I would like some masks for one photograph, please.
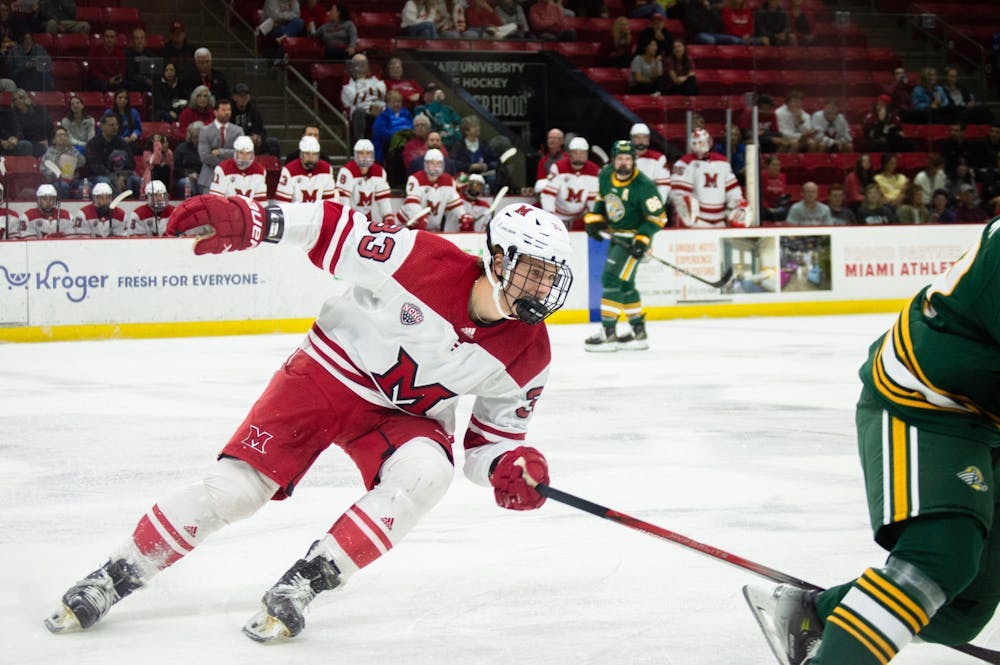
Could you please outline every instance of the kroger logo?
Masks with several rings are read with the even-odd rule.
[[[0,271],[8,285],[8,291],[17,288],[29,288],[33,282],[35,290],[42,291],[64,291],[68,300],[75,303],[83,301],[88,295],[90,289],[106,287],[108,275],[73,275],[65,262],[56,260],[49,263],[45,270],[34,273],[26,272],[9,272],[5,266],[0,265]]]

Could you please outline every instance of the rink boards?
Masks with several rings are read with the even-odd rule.
[[[0,341],[215,335],[304,331],[324,300],[348,286],[312,266],[300,250],[265,245],[253,251],[206,257],[193,256],[190,239],[148,239],[0,242]],[[734,278],[722,288],[711,288],[654,261],[641,264],[637,284],[650,318],[863,313],[898,309],[906,298],[945,270],[981,233],[982,225],[833,227],[663,231],[654,238],[654,254],[711,282],[731,268]],[[564,310],[551,317],[555,323],[576,323],[599,319],[601,276],[607,244],[595,242],[582,233],[572,233],[574,285]],[[481,251],[481,235],[456,234],[447,236],[461,248],[478,255]]]

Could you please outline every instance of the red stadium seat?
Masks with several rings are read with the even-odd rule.
[[[861,153],[854,152],[852,153],[832,153],[830,156],[831,165],[838,175],[838,181],[842,181],[848,171],[853,169]]]
[[[282,43],[282,47],[290,61],[301,64],[306,64],[312,61],[318,61],[323,60],[324,56],[323,47],[313,39],[308,37],[288,37]]]
[[[929,154],[925,152],[910,152],[908,153],[899,153],[897,159],[897,170],[903,173],[912,180],[915,175],[926,167],[928,162]]]
[[[737,119],[739,111],[744,107],[742,97],[721,95],[716,96],[708,95],[703,95],[690,98],[690,108],[702,115],[706,122],[715,123],[725,123],[725,109],[732,107],[734,123]]]
[[[12,155],[4,157],[7,170],[7,190],[9,198],[19,200],[34,200],[36,189],[45,181],[39,170],[38,158],[30,156],[19,156]]]
[[[394,50],[393,40],[390,38],[366,38],[358,38],[356,51],[367,54],[370,57],[388,57]]]
[[[45,108],[50,115],[50,119],[55,120],[61,118],[67,107],[64,93],[57,91],[40,91],[28,93],[33,105]]]
[[[54,41],[54,35],[47,33],[33,33],[32,35],[34,43],[42,47],[51,53]]]
[[[593,68],[582,68],[580,71],[592,81],[600,86],[610,94],[626,94],[630,78],[629,69],[623,68],[591,67]]]
[[[601,47],[599,42],[557,42],[554,50],[565,58],[570,62],[578,67],[593,67],[599,65]]]
[[[805,180],[811,180],[817,182],[831,182],[835,175],[836,170],[827,153],[805,153],[800,156],[799,167],[803,170]]]
[[[358,12],[351,15],[352,20],[355,24],[359,34],[363,34],[369,37],[395,37],[400,31],[401,17],[399,13],[385,12]]]
[[[91,36],[83,34],[65,33],[61,33],[54,36],[53,43],[53,55],[62,58],[85,58],[89,52]]]
[[[411,38],[396,38],[395,43],[397,48],[406,48],[420,51],[424,50],[431,51],[457,51],[469,49],[469,42],[465,40],[433,39]]]
[[[135,28],[144,26],[138,9],[133,7],[106,7],[104,14],[104,26],[111,27],[121,33],[130,33]]]
[[[165,122],[144,121],[142,127],[142,133],[141,138],[144,142],[149,140],[155,134],[165,135],[169,138],[171,135],[171,123]],[[137,163],[142,160],[136,160]]]
[[[147,33],[147,48],[154,53],[159,54],[164,48],[166,41],[165,37],[163,35],[152,33]]]
[[[568,23],[576,32],[577,39],[584,41],[603,41],[610,35],[613,19],[601,17],[570,17]]]
[[[529,52],[539,52],[544,49],[540,42],[515,40],[511,41],[505,40],[495,40],[485,39],[483,40],[471,40],[467,42],[470,50],[486,51]]]
[[[91,26],[91,31],[95,33],[98,32],[98,28],[103,25],[105,13],[105,5],[95,6],[89,6],[78,4],[77,7],[75,17],[77,21],[87,21]]]
[[[309,77],[313,82],[316,90],[336,107],[340,108],[340,94],[342,86],[346,79],[346,63],[340,62],[326,62],[311,65]]]
[[[85,80],[82,69],[78,61],[72,60],[59,60],[53,59],[51,67],[51,72],[54,81],[55,87],[62,90],[83,87]]]

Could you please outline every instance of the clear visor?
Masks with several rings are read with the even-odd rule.
[[[443,162],[437,161],[425,162],[425,172],[432,178],[438,178],[443,174],[444,168]]]
[[[239,169],[244,170],[252,164],[254,160],[254,152],[250,151],[237,151],[235,154],[235,161]]]
[[[374,153],[371,151],[355,151],[355,161],[360,168],[370,168],[374,163]]]

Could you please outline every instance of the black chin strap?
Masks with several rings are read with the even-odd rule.
[[[521,296],[514,301],[513,310],[519,320],[532,325],[539,323],[547,317],[548,311],[543,302],[534,297],[526,296]]]

